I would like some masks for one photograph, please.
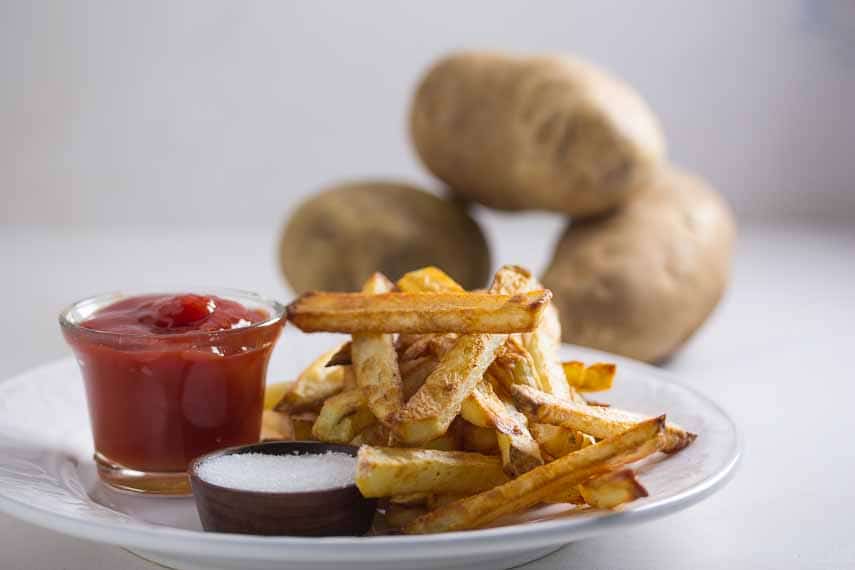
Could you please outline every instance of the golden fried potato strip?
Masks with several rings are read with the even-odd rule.
[[[578,490],[586,503],[595,508],[604,509],[613,509],[623,504],[648,496],[646,489],[637,480],[634,473],[631,469],[625,469],[594,478],[580,485]]]
[[[380,333],[437,333],[454,332],[464,334],[487,333],[497,334],[530,331],[536,328],[551,298],[551,291],[539,290],[517,295],[501,295],[481,293],[418,293],[396,292],[379,294],[310,292],[304,294],[288,306],[288,319],[303,332]]]
[[[577,361],[562,362],[563,373],[568,384],[580,392],[590,392],[605,391],[611,389],[616,372],[616,365],[612,363],[596,363],[586,366],[584,363]]]
[[[370,447],[364,445],[359,449],[356,472],[356,484],[364,497],[386,497],[416,493],[431,493],[470,494],[488,489],[507,481],[498,457],[466,452],[397,448]]]
[[[376,418],[367,406],[367,402],[362,390],[355,388],[328,398],[325,402],[312,428],[313,435],[320,441],[332,443],[347,443],[351,441],[361,432],[376,422]]]
[[[327,367],[326,364],[332,355],[339,352],[341,345],[324,353],[309,365],[298,377],[295,383],[283,396],[279,403],[273,408],[277,411],[288,413],[297,413],[305,411],[314,411],[320,409],[326,399],[344,390],[355,386],[355,378],[351,366],[341,366]]]
[[[643,416],[613,408],[583,405],[561,399],[529,387],[516,385],[511,388],[512,397],[520,410],[538,422],[561,426],[581,431],[600,439],[614,436],[636,425],[643,420]],[[665,443],[662,450],[667,453],[673,453],[686,447],[696,439],[697,435],[686,431],[674,424],[668,423],[665,435]]]
[[[628,463],[636,461],[658,450],[665,423],[665,416],[643,422],[620,434],[536,468],[502,485],[450,504],[420,517],[406,526],[404,531],[411,534],[430,533],[470,529],[482,527],[501,517],[525,510],[591,478],[619,468]]]
[[[459,412],[463,401],[481,379],[486,369],[492,362],[498,349],[506,339],[506,335],[488,335],[476,334],[461,336],[450,351],[444,355],[434,370],[419,389],[397,414],[395,432],[396,436],[402,441],[412,445],[425,442],[442,435]]]
[[[403,393],[401,375],[398,366],[398,356],[395,349],[393,335],[381,333],[354,333],[352,339],[351,355],[357,384],[365,396],[368,407],[379,421],[390,428],[394,416],[403,405]],[[378,294],[391,291],[394,286],[386,277],[379,273],[374,273],[363,286],[362,292],[368,294]]]

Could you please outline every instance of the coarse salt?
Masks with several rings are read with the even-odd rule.
[[[232,454],[213,457],[201,463],[197,471],[198,476],[207,482],[221,486],[240,490],[264,492],[303,492],[337,488],[353,484],[356,465],[356,458],[344,453],[336,452],[328,452],[323,454],[283,455],[274,455],[258,453]]]

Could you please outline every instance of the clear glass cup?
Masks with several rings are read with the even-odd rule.
[[[250,292],[227,289],[192,290],[194,294],[215,296],[237,302],[251,310],[261,309],[269,316],[265,320],[242,327],[210,332],[196,331],[161,334],[128,333],[95,330],[80,325],[97,311],[120,300],[135,296],[127,293],[112,293],[88,298],[73,304],[61,313],[59,320],[64,337],[74,352],[84,381],[95,449],[94,457],[102,481],[122,490],[162,494],[188,494],[190,489],[186,471],[190,462],[197,457],[220,448],[257,442],[259,438],[266,374],[270,355],[285,323],[285,306]]]

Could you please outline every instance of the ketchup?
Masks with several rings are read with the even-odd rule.
[[[259,436],[265,379],[268,360],[283,325],[281,320],[270,321],[270,315],[264,310],[248,308],[238,302],[214,296],[183,294],[179,295],[147,295],[126,298],[98,310],[76,327],[63,328],[80,364],[85,383],[96,451],[103,460],[143,472],[174,472],[186,470],[188,463],[198,456],[222,447],[256,442]]]

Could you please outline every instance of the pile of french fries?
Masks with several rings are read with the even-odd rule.
[[[560,326],[550,295],[523,267],[503,266],[487,292],[466,292],[444,272],[431,266],[406,274],[394,284],[379,273],[368,279],[360,293],[307,293],[288,306],[288,319],[302,331],[350,333],[352,340],[318,357],[297,379],[275,395],[278,401],[264,416],[263,438],[309,439],[360,446],[355,482],[364,496],[382,498],[381,509],[388,525],[408,533],[430,533],[479,528],[542,503],[565,503],[609,510],[648,494],[628,465],[658,451],[673,453],[689,445],[697,436],[665,421],[665,416],[646,418],[587,400],[582,394],[610,389],[617,367],[607,363],[559,362]]]

